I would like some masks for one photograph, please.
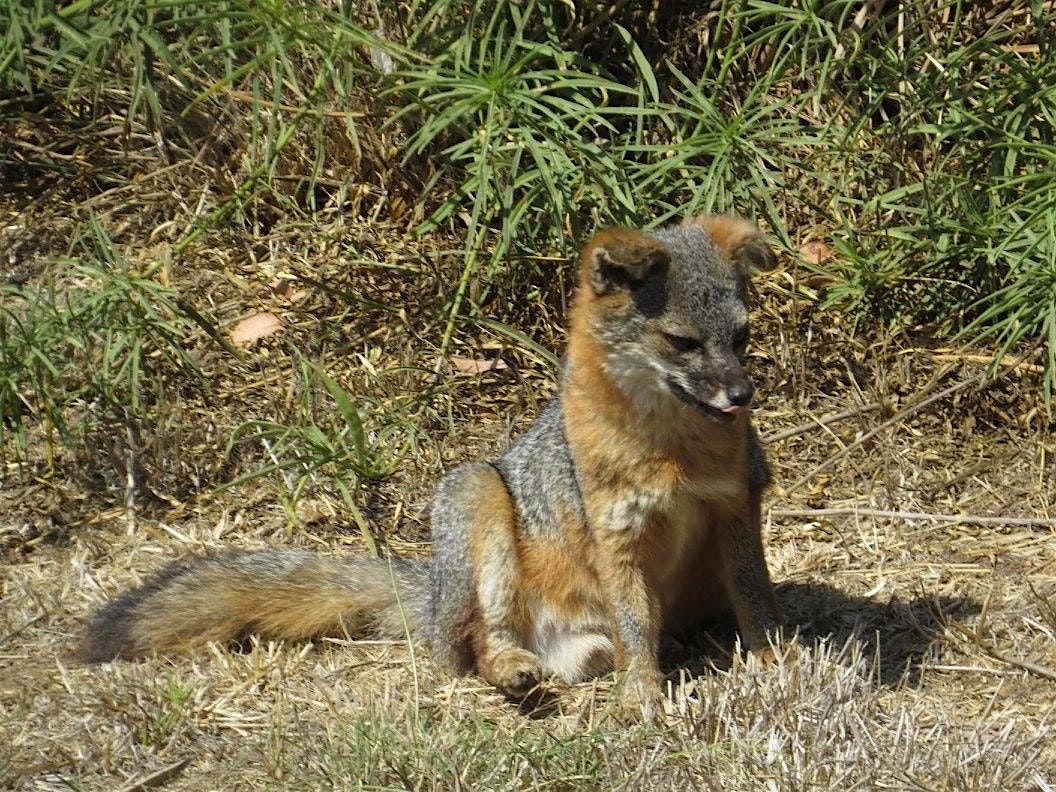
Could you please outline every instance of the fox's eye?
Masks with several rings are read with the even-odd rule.
[[[689,352],[700,348],[701,344],[699,340],[683,336],[666,333],[663,334],[668,343],[678,352]]]
[[[747,345],[749,338],[749,329],[747,325],[745,325],[737,331],[732,340],[732,344],[735,349],[743,349]]]

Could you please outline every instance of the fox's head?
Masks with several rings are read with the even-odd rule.
[[[729,216],[706,216],[648,233],[622,228],[603,229],[586,246],[581,257],[580,281],[574,323],[597,344],[603,368],[618,387],[641,404],[662,404],[673,399],[689,405],[715,421],[732,421],[751,403],[753,390],[743,366],[748,339],[747,278],[751,270],[772,268],[776,260],[758,228],[748,221]]]

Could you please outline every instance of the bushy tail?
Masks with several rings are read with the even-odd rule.
[[[336,557],[298,550],[238,551],[193,558],[171,564],[146,583],[108,604],[91,618],[74,653],[76,659],[86,663],[138,657],[154,651],[169,652],[209,641],[231,641],[254,635],[269,638],[298,640],[320,636],[371,635],[396,638],[404,635],[408,626],[412,635],[420,633],[427,621],[429,588],[427,564],[360,556]]]

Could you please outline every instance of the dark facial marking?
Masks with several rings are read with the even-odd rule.
[[[637,284],[631,293],[631,298],[638,311],[647,318],[654,318],[660,315],[668,308],[668,267],[666,262],[661,266],[655,266],[648,271],[645,278]]]
[[[702,345],[700,340],[694,338],[667,333],[664,333],[664,338],[674,350],[680,353],[684,353],[699,350]]]
[[[749,327],[746,323],[736,331],[732,340],[733,349],[739,352],[743,351],[746,347],[749,340],[750,330],[749,332]]]
[[[668,253],[661,249],[649,249],[644,252],[632,246],[617,245],[611,250],[600,245],[593,253],[594,264],[593,275],[595,291],[599,294],[604,294],[616,289],[637,290],[655,276],[667,270],[670,259]]]

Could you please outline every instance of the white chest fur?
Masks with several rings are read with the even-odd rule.
[[[601,511],[598,529],[603,530],[637,533],[642,531],[659,515],[670,511],[675,499],[675,493],[667,489],[638,489],[623,494],[619,497],[611,500]]]

